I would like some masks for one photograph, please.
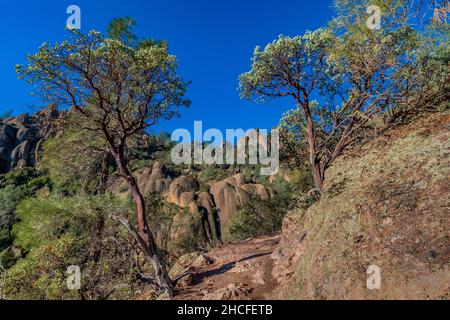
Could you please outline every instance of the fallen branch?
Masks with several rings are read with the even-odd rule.
[[[154,264],[155,257],[151,253],[145,241],[141,236],[129,222],[126,218],[114,215],[111,215],[112,218],[122,224],[129,233],[137,243],[147,259],[153,264]],[[138,275],[139,279],[143,281],[149,285],[158,295],[162,294],[166,291],[164,289],[158,281],[151,277],[139,271]]]

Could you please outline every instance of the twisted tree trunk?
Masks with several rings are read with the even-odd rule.
[[[120,153],[113,155],[118,165],[119,170],[126,180],[133,200],[136,205],[137,215],[138,229],[137,233],[128,223],[127,229],[130,231],[137,242],[146,258],[151,264],[155,273],[155,279],[160,291],[158,294],[173,297],[173,287],[172,282],[168,274],[165,264],[157,247],[152,233],[148,225],[146,218],[146,212],[144,199],[140,191],[136,180],[127,167],[124,155]]]

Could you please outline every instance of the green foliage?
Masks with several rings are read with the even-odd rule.
[[[247,99],[255,99],[260,102],[264,102],[268,98],[292,96],[291,89],[299,84],[294,81],[301,81],[306,91],[311,90],[318,80],[325,81],[328,77],[332,76],[332,70],[327,68],[324,64],[324,60],[326,56],[326,49],[331,46],[334,40],[334,35],[330,30],[324,29],[319,29],[313,32],[307,32],[302,36],[298,36],[292,37],[282,36],[270,43],[263,50],[258,46],[255,48],[252,60],[251,71],[245,73],[240,76],[240,89],[241,97]],[[321,84],[321,89],[324,89],[325,84]]]
[[[439,110],[443,105],[448,108],[448,104],[450,88],[447,80],[450,75],[450,68],[448,60],[449,31],[448,24],[441,24],[436,22],[434,9],[446,5],[442,3],[427,4],[427,2],[408,0],[378,0],[371,3],[380,7],[382,11],[382,29],[374,31],[369,30],[365,24],[367,17],[367,2],[362,0],[335,0],[334,4],[339,15],[331,24],[332,28],[342,34],[342,39],[333,50],[333,59],[342,61],[346,59],[349,63],[337,63],[340,67],[339,72],[343,73],[350,69],[356,77],[362,77],[369,67],[388,66],[389,73],[385,74],[384,78],[380,78],[380,87],[376,95],[387,97],[381,110],[388,122],[397,124],[403,122],[427,112]]]
[[[365,0],[333,0],[333,6],[338,16],[330,22],[333,28],[343,28],[352,32],[360,32],[371,33],[367,26],[367,20],[369,16],[367,12],[368,5],[375,5],[380,8],[382,16],[382,28],[389,29],[398,28],[399,26],[414,25],[415,29],[420,30],[425,28],[433,22],[434,9],[439,6],[438,1],[431,1],[399,0],[373,0],[369,3]],[[435,2],[433,5],[431,2]]]
[[[100,150],[106,144],[100,136],[93,137],[86,131],[66,130],[57,137],[50,138],[44,143],[41,163],[41,167],[48,172],[49,176],[54,183],[56,188],[74,193],[79,192],[95,193],[105,189],[105,185],[110,173],[114,168],[114,163],[107,152]],[[76,114],[71,114],[70,119],[78,118]]]
[[[171,234],[170,234],[174,216],[181,210],[178,206],[169,203],[165,201],[159,193],[154,192],[146,195],[145,200],[146,207],[148,212],[150,213],[148,217],[149,224],[156,238],[158,246],[163,252],[166,258],[169,259],[170,255],[168,251],[170,239]]]
[[[129,47],[121,41],[104,38],[100,33],[92,31],[87,34],[74,31],[68,41],[52,45],[44,43],[36,54],[28,56],[29,64],[15,67],[20,78],[35,86],[46,101],[56,103],[60,106],[70,108],[77,113],[80,119],[73,119],[64,124],[70,125],[78,131],[86,131],[93,142],[100,138],[116,146],[127,143],[129,138],[143,131],[148,126],[153,125],[160,119],[169,119],[178,113],[179,108],[189,106],[190,101],[184,97],[188,83],[177,74],[177,59],[163,46]],[[88,67],[90,72],[81,72]],[[116,149],[109,146],[111,153]],[[105,72],[105,70],[114,70],[114,72]]]
[[[15,66],[19,77],[35,87],[44,99],[63,108],[67,107],[75,115],[63,122],[63,130],[70,133],[67,138],[74,138],[75,148],[67,149],[64,154],[59,152],[55,140],[49,146],[47,166],[59,184],[71,184],[76,178],[77,173],[89,179],[92,175],[87,172],[75,172],[64,182],[64,165],[77,169],[94,168],[94,172],[100,172],[100,188],[94,183],[94,193],[90,186],[86,192],[100,194],[104,193],[109,171],[108,160],[113,160],[119,172],[129,183],[129,190],[139,194],[139,189],[134,182],[128,157],[139,138],[147,128],[158,123],[162,119],[169,119],[178,114],[180,108],[189,106],[190,102],[185,96],[188,83],[177,74],[177,58],[169,53],[166,45],[155,45],[148,41],[134,45],[131,29],[134,23],[131,18],[113,21],[109,29],[111,38],[105,38],[100,32],[92,31],[86,34],[73,30],[69,40],[51,45],[44,43],[36,54],[28,56],[28,64]],[[14,229],[19,244],[31,251],[35,243],[42,244],[52,239],[58,239],[64,234],[70,233],[82,238],[90,220],[91,211],[78,201],[72,202],[73,199],[50,198],[50,205],[35,199],[22,203],[19,212],[22,220]],[[142,197],[133,197],[136,204],[140,232],[147,232],[147,226],[141,222],[145,219],[145,211],[140,209],[142,204]],[[80,160],[87,152],[97,153],[100,157],[90,157]],[[152,238],[147,238],[145,243],[153,249],[155,245]],[[154,274],[163,283],[168,280],[159,273]],[[92,185],[92,180],[84,180],[80,186]],[[160,260],[157,255],[150,259]],[[38,229],[42,234],[32,233]]]
[[[2,255],[2,251],[9,247],[11,244],[11,238],[9,233],[7,229],[5,228],[1,228],[0,231],[0,263],[3,263]]]
[[[23,195],[23,191],[18,187],[14,185],[9,185],[4,188],[0,189],[0,210],[5,210],[6,211],[12,209],[14,209],[19,200],[21,199]]]
[[[178,175],[182,169],[171,167],[170,152],[173,144],[167,134],[144,135],[145,128],[163,118],[169,119],[178,113],[178,107],[190,105],[184,97],[187,84],[176,74],[177,64],[176,57],[168,53],[167,43],[150,39],[140,39],[132,32],[136,22],[131,18],[113,19],[109,26],[107,38],[96,32],[85,34],[75,32],[70,40],[56,45],[43,44],[37,54],[29,56],[29,66],[16,66],[20,77],[37,86],[45,98],[72,108],[62,134],[44,143],[42,166],[47,175],[32,169],[16,170],[0,177],[0,260],[10,268],[6,294],[9,299],[86,299],[127,298],[136,291],[136,270],[140,269],[136,248],[123,228],[109,218],[112,213],[130,218],[131,204],[106,193],[106,181],[118,168],[111,156],[116,147],[125,149],[123,158],[133,172],[153,160],[159,160]],[[387,27],[374,33],[365,27],[367,1],[335,0],[340,17],[326,29],[320,29],[293,37],[281,36],[264,48],[255,47],[251,70],[240,77],[240,92],[242,97],[260,102],[277,97],[293,97],[295,106],[280,121],[281,162],[290,182],[279,176],[269,184],[276,194],[265,201],[254,197],[232,217],[227,231],[231,240],[241,240],[279,231],[285,215],[298,195],[307,193],[313,186],[307,136],[308,106],[316,140],[318,162],[326,169],[334,147],[349,123],[363,125],[370,116],[388,111],[390,118],[397,120],[407,112],[416,112],[439,101],[448,104],[450,50],[448,44],[448,29],[445,37],[434,38],[395,20],[404,1],[375,1],[387,15]],[[158,194],[148,194],[145,200],[149,224],[166,261],[172,262],[175,254],[207,248],[204,213],[195,214],[168,203]],[[222,180],[238,171],[244,174],[246,180],[269,185],[268,177],[260,175],[260,166],[241,165],[235,166],[194,166],[188,168],[199,173],[200,191],[206,191],[210,180]],[[66,270],[69,265],[80,265],[83,273],[83,289],[78,292],[66,290]],[[41,188],[48,188],[48,194],[35,194]],[[22,249],[25,255],[16,263],[20,253]],[[312,200],[308,198],[304,201],[308,206]],[[309,94],[318,100],[309,100]]]
[[[151,193],[146,196],[145,200],[147,211],[149,212],[148,219],[150,227],[155,236],[157,245],[161,249],[165,261],[170,264],[174,262],[182,254],[204,249],[208,247],[209,243],[206,237],[204,226],[205,218],[201,215],[191,213],[188,208],[181,209],[179,206],[166,202],[159,193]]]
[[[285,184],[283,185],[279,184],[280,189],[275,196],[266,200],[257,199],[255,198],[250,200],[248,204],[244,205],[242,209],[235,213],[230,220],[228,230],[230,240],[235,241],[244,240],[249,238],[268,234],[272,234],[281,230],[282,221],[288,210],[291,199],[291,189]]]
[[[311,175],[311,171],[309,163],[305,162],[298,165],[288,172],[289,178],[292,185],[296,186],[297,193],[307,193],[313,188],[314,184]]]
[[[0,248],[0,252],[8,246],[12,240],[11,231],[14,224],[17,220],[16,213],[16,206],[19,201],[22,197],[22,190],[14,185],[8,185],[7,187],[0,189]]]
[[[106,214],[108,210],[114,211],[118,208],[125,210],[124,204],[118,199],[107,194],[106,195],[94,197],[86,195],[78,195],[71,197],[64,197],[55,193],[46,196],[24,199],[17,207],[17,212],[20,222],[14,225],[13,232],[15,239],[15,243],[27,251],[33,248],[52,241],[67,233],[74,235],[80,238],[87,236],[91,231],[95,229],[96,219]]]
[[[164,165],[169,171],[175,168],[171,160],[171,151],[174,144],[170,138],[170,134],[165,132],[161,132],[158,134],[144,134],[141,136],[136,136],[130,143],[130,147],[127,156],[130,161],[130,165],[134,172],[147,166],[150,161],[158,161]]]
[[[17,169],[10,172],[0,177],[0,189],[9,185],[20,186],[24,186],[29,192],[34,191],[39,188],[50,185],[50,180],[43,173],[31,168],[26,168],[22,169]]]
[[[73,290],[68,290],[66,283],[67,276],[66,271],[68,266],[77,264],[84,243],[77,237],[70,234],[66,234],[52,243],[40,246],[34,250],[24,259],[19,260],[9,271],[5,291],[5,295],[10,299],[42,300],[43,299],[75,299],[79,298],[78,292]]]
[[[22,251],[18,248],[11,246],[9,240],[8,241],[7,246],[8,246],[6,249],[1,252],[0,253],[0,262],[3,267],[7,270],[13,266],[21,257],[22,255]],[[1,231],[0,234],[2,233]],[[1,240],[1,235],[0,238]],[[6,240],[6,235],[5,238]]]
[[[146,38],[139,40],[135,33],[134,35],[133,29],[136,25],[135,19],[130,17],[124,17],[122,18],[116,18],[111,21],[108,26],[107,33],[108,38],[119,41],[130,47],[135,47],[142,48],[156,46],[167,48],[168,46],[167,41],[161,40],[156,40],[152,38]]]
[[[128,299],[139,287],[135,275],[135,267],[130,267],[130,261],[135,258],[134,253],[128,242],[119,237],[117,233],[113,233],[110,226],[105,226],[97,236],[97,238],[80,238],[74,235],[67,233],[55,240],[35,248],[24,258],[18,261],[9,271],[5,290],[5,294],[8,299],[27,299],[46,300],[81,299],[85,300],[114,299]],[[79,266],[81,270],[81,290],[68,290],[67,285],[68,275],[67,268],[72,265]]]
[[[87,299],[128,298],[138,284],[136,280],[135,267],[129,262],[137,259],[128,235],[109,215],[128,215],[130,211],[129,204],[109,194],[92,197],[86,196],[62,197],[53,193],[50,196],[24,200],[18,207],[20,222],[14,226],[15,245],[21,246],[28,251],[27,255],[11,267],[6,288],[7,297],[14,299]],[[66,269],[72,265],[80,266],[82,273],[82,287],[80,291],[68,291],[66,283],[67,278]]]
[[[450,108],[450,84],[448,80],[450,77],[450,33],[448,28],[445,32],[436,32],[433,30],[421,35],[418,47],[414,49],[412,63],[404,65],[396,74],[399,90],[409,93],[404,98],[389,106],[387,113],[387,118],[389,122],[396,124],[408,121],[415,117],[420,116],[424,113],[439,111]]]
[[[281,36],[263,49],[256,47],[253,56],[251,70],[240,76],[240,93],[242,98],[264,102],[268,99],[287,97],[292,98],[293,110],[285,116],[281,134],[284,160],[304,162],[307,158],[310,162],[316,188],[321,194],[326,171],[345,148],[362,137],[375,120],[382,117],[386,111],[401,105],[413,105],[413,110],[417,113],[444,102],[448,105],[449,95],[448,81],[440,81],[448,78],[449,66],[445,59],[432,59],[439,50],[429,51],[424,63],[420,64],[420,57],[421,37],[425,35],[421,28],[414,28],[413,22],[417,16],[417,5],[408,0],[376,1],[383,11],[383,27],[379,30],[370,30],[367,24],[367,3],[361,0],[335,1],[339,16],[330,24],[329,28],[307,31],[304,35],[292,37]],[[430,42],[448,47],[448,42],[442,37]],[[417,73],[416,66],[422,66],[422,70]],[[291,153],[292,147],[300,151]],[[390,112],[391,116],[396,116],[395,112]],[[439,70],[433,74],[432,70]]]
[[[123,18],[118,18],[112,19],[108,26],[107,32],[107,36],[111,39],[120,41],[127,45],[133,46],[137,40],[137,36],[133,33],[132,28],[136,25],[136,21],[130,17],[125,17]]]
[[[32,196],[39,190],[45,187],[50,187],[51,183],[48,177],[32,169],[27,168],[25,169],[17,169],[2,176],[0,180],[0,253],[11,245],[13,241],[13,237],[12,230],[14,225],[19,219],[16,213],[16,205],[25,197]],[[9,252],[5,252],[1,254],[6,257]],[[9,262],[4,265],[10,265],[10,262]],[[8,262],[13,260],[8,258]]]
[[[291,168],[297,168],[303,165],[303,164],[308,158],[308,154],[307,135],[305,131],[305,120],[303,112],[299,107],[295,109],[292,109],[283,114],[283,115],[278,126],[280,139],[280,163],[282,167],[290,169]]]
[[[204,234],[202,236],[203,228],[201,219],[197,219],[190,214],[189,212],[185,212],[186,218],[186,224],[184,228],[185,233],[183,237],[174,242],[171,249],[179,255],[192,252],[206,250]]]
[[[87,229],[86,224],[87,220],[84,212],[77,208],[79,203],[72,198],[64,198],[58,195],[51,195],[50,197],[38,198],[29,198],[21,202],[17,208],[17,212],[20,222],[14,226],[15,243],[26,250],[30,250],[43,244],[51,241],[57,239],[65,233],[70,232],[78,236],[82,236],[83,230]]]

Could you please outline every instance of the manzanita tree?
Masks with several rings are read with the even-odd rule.
[[[326,171],[341,153],[358,138],[358,133],[377,115],[382,114],[389,108],[396,104],[408,94],[399,85],[406,80],[399,72],[414,61],[413,50],[418,47],[418,31],[408,26],[408,15],[411,10],[406,10],[400,5],[407,0],[386,0],[384,4],[389,6],[388,2],[392,2],[391,10],[385,13],[386,25],[379,30],[370,30],[366,24],[367,16],[366,9],[359,0],[353,1],[336,1],[342,10],[338,19],[328,28],[306,33],[302,36],[289,37],[281,36],[264,48],[256,47],[253,56],[253,63],[250,71],[240,75],[240,93],[243,98],[256,100],[260,102],[270,98],[291,98],[297,110],[289,115],[298,117],[295,126],[301,128],[301,138],[306,138],[307,148],[304,153],[310,163],[316,191],[321,194],[323,190]],[[355,3],[362,5],[353,7]]]
[[[169,119],[175,115],[180,107],[188,106],[190,102],[185,97],[187,83],[177,74],[177,64],[176,57],[170,54],[166,46],[146,42],[146,45],[130,46],[120,40],[104,38],[99,32],[92,31],[87,34],[73,31],[71,39],[55,45],[44,43],[36,54],[28,56],[29,62],[26,66],[16,66],[19,77],[26,80],[37,88],[39,93],[47,100],[63,108],[68,108],[78,116],[69,118],[68,125],[74,130],[82,131],[93,141],[105,141],[101,144],[84,142],[84,148],[97,152],[110,154],[117,166],[119,173],[126,181],[132,198],[136,206],[138,229],[137,233],[128,221],[121,220],[133,235],[155,270],[155,284],[161,293],[172,294],[172,284],[146,219],[146,208],[143,197],[136,180],[129,168],[126,154],[133,136],[140,134],[148,127],[156,124],[162,119]]]

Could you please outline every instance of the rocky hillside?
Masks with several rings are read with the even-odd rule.
[[[194,253],[181,257],[171,270],[172,275],[185,275],[178,283],[179,299],[218,299],[222,300],[279,299],[450,299],[450,197],[449,179],[450,175],[450,113],[436,115],[396,129],[367,144],[350,150],[333,165],[327,177],[325,194],[321,200],[307,209],[295,209],[284,218],[282,234],[269,237],[264,237],[228,244],[204,254]],[[368,289],[367,281],[372,274],[367,273],[369,266],[379,266],[381,283],[379,288]]]
[[[39,155],[41,150],[42,142],[55,132],[55,120],[63,115],[54,107],[50,106],[32,115],[24,114],[11,118],[0,119],[0,174],[6,173],[15,168],[35,167],[39,165]]]
[[[272,255],[274,262],[273,276],[277,279],[279,287],[274,294],[276,298],[309,299],[450,299],[450,184],[450,116],[448,112],[435,115],[396,129],[363,146],[354,149],[339,158],[327,174],[324,198],[306,210],[293,210],[284,220],[282,238],[279,246]],[[373,264],[381,269],[381,288],[369,290],[366,285],[368,277],[367,270]]]
[[[205,248],[212,248],[227,240],[228,234],[228,224],[233,215],[237,212],[246,204],[256,199],[266,200],[274,195],[274,190],[267,186],[256,182],[251,178],[246,180],[245,175],[235,168],[218,168],[205,179],[204,175],[207,168],[198,168],[194,170],[183,170],[184,168],[168,168],[162,163],[169,163],[165,158],[170,151],[170,144],[164,147],[160,153],[144,153],[153,146],[147,145],[135,152],[142,151],[143,157],[141,161],[146,162],[134,172],[143,195],[148,196],[154,193],[164,201],[164,206],[175,212],[170,218],[170,230],[164,230],[165,236],[169,237],[167,250],[176,256],[184,252],[183,242],[192,241],[188,238],[197,237],[200,243],[205,244]],[[67,116],[67,111],[60,112],[52,105],[32,115],[24,114],[14,117],[0,119],[0,174],[8,173],[15,169],[32,168],[40,170],[40,159],[43,143],[52,136],[59,133],[58,128],[58,120]],[[127,196],[128,188],[125,182],[113,175],[109,183],[111,191]]]
[[[149,165],[135,173],[142,194],[158,193],[169,204],[176,205],[178,213],[173,218],[173,223],[169,232],[170,242],[174,243],[179,242],[188,237],[191,231],[190,227],[192,224],[201,226],[200,236],[212,247],[218,245],[227,240],[229,222],[233,215],[253,199],[266,200],[275,194],[271,187],[245,180],[244,174],[239,173],[218,181],[213,179],[207,182],[206,190],[200,190],[200,179],[195,173],[172,176],[160,161],[155,161]],[[127,190],[124,180],[119,180],[112,188],[116,190]]]

